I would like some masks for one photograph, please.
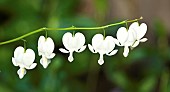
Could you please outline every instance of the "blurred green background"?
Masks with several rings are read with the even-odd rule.
[[[99,26],[117,22],[128,19],[134,19],[142,16],[145,18],[139,22],[145,22],[148,26],[148,31],[145,37],[149,39],[147,42],[141,44],[136,48],[130,52],[128,57],[124,58],[122,54],[124,49],[116,46],[119,50],[115,56],[104,56],[105,62],[103,66],[99,66],[97,62],[99,55],[91,53],[88,49],[81,53],[74,53],[75,60],[70,64],[67,59],[68,54],[62,54],[58,49],[63,46],[62,43],[62,36],[66,31],[48,31],[48,35],[55,41],[55,50],[56,56],[45,70],[39,63],[40,57],[37,55],[35,61],[39,65],[35,69],[29,70],[22,80],[20,80],[17,74],[18,67],[13,66],[11,59],[12,59],[14,50],[18,46],[23,46],[23,41],[19,41],[12,43],[0,46],[0,92],[170,92],[170,52],[169,42],[170,34],[169,35],[170,28],[169,24],[170,18],[170,0],[0,0],[0,42],[12,39],[37,29],[44,27],[54,28],[63,27],[70,27],[73,25],[77,27],[88,27]],[[41,32],[25,38],[27,41],[27,48],[31,48],[37,53],[37,42],[40,35],[45,35],[45,32]],[[89,31],[77,30],[84,34],[86,38],[86,44],[90,43],[93,36],[98,33],[103,33],[103,30],[93,30]],[[117,29],[121,26],[125,26],[126,25],[121,25],[105,29],[107,35],[111,35],[115,38]],[[73,32],[74,30],[69,31]]]

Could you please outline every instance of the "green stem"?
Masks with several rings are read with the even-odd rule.
[[[104,40],[106,36],[106,32],[104,28],[103,30]]]
[[[126,23],[126,28],[129,29],[127,20]]]
[[[26,51],[26,40],[22,39],[21,39],[24,43],[24,54]]]
[[[94,30],[103,29],[113,26],[124,24],[127,22],[128,23],[137,21],[143,19],[141,16],[139,19],[137,19],[125,21],[120,22],[116,23],[103,26],[97,27],[83,27],[85,28],[78,27],[80,28],[76,27],[72,26],[73,27],[63,28],[44,28],[46,27],[42,28],[41,28],[26,34],[21,36],[7,41],[1,42],[0,41],[0,45],[2,45],[14,42],[22,39],[33,34],[46,30],[47,31],[54,31],[58,30],[56,31],[63,30]]]
[[[47,31],[46,29],[45,31],[46,35],[45,33],[45,38],[46,40],[48,36]]]

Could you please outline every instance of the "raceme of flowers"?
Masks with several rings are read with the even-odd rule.
[[[99,55],[98,64],[100,65],[104,64],[104,55],[111,56],[115,55],[118,51],[118,49],[115,49],[115,45],[124,47],[123,57],[127,57],[130,51],[129,48],[134,48],[138,46],[140,42],[146,42],[147,40],[147,38],[143,38],[147,31],[147,25],[144,23],[143,23],[139,25],[138,21],[131,24],[128,29],[124,27],[120,27],[118,30],[115,38],[111,36],[107,36],[100,34],[96,34],[92,39],[92,43],[87,45],[86,47],[85,42],[85,37],[82,33],[78,32],[74,34],[68,32],[63,35],[62,41],[65,48],[60,48],[59,50],[63,53],[69,53],[68,60],[69,62],[73,62],[74,59],[73,54],[75,52],[79,53],[84,51],[88,45],[89,50],[93,53],[98,53]],[[19,66],[20,69],[17,71],[17,75],[18,73],[20,79],[22,79],[26,73],[26,70],[34,69],[36,67],[37,63],[33,63],[35,59],[35,54],[33,50],[24,48],[22,46],[18,46],[15,50],[14,53],[14,57],[12,57],[12,62],[14,66]],[[47,68],[50,63],[51,63],[51,59],[54,58],[55,54],[54,52],[53,54],[54,48],[54,41],[49,37],[40,36],[38,40],[38,55],[41,56],[40,63],[43,67],[43,68]]]

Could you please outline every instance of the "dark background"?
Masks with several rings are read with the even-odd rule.
[[[88,48],[83,53],[74,53],[75,60],[70,64],[67,59],[68,54],[62,54],[58,49],[63,46],[62,43],[62,36],[66,31],[48,31],[48,35],[55,41],[55,51],[56,55],[46,70],[39,63],[40,58],[37,51],[37,42],[40,35],[45,35],[45,32],[38,33],[25,38],[27,41],[27,48],[31,48],[37,53],[35,62],[39,64],[35,69],[26,71],[28,72],[21,81],[17,74],[18,67],[13,66],[12,62],[13,52],[17,46],[23,46],[23,41],[19,41],[0,46],[0,92],[170,92],[170,82],[169,80],[170,76],[169,72],[170,66],[170,52],[169,41],[170,37],[169,33],[170,29],[169,23],[170,19],[170,0],[0,0],[0,42],[15,38],[27,33],[43,27],[55,28],[62,27],[69,27],[73,26],[80,27],[90,27],[99,26],[122,21],[128,19],[134,19],[143,16],[143,20],[139,21],[140,23],[145,22],[148,26],[148,30],[145,37],[147,37],[148,41],[139,45],[139,46],[130,52],[128,57],[124,58],[122,54],[123,52],[123,48],[115,47],[120,49],[115,56],[104,56],[105,62],[101,67],[97,62],[99,55],[91,53]],[[86,44],[91,43],[92,36],[98,33],[103,33],[103,30],[88,30],[90,31],[77,30],[84,34],[86,38]],[[121,25],[105,29],[106,31],[106,35],[111,35],[115,38],[117,29],[121,26],[125,26],[126,25]],[[69,32],[75,31],[73,30]]]

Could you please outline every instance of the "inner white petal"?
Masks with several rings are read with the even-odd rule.
[[[124,47],[124,52],[123,53],[124,57],[127,57],[129,53],[129,47],[127,46]]]
[[[100,65],[104,64],[103,56],[104,55],[99,53],[100,55],[98,62],[99,66]]]
[[[21,68],[17,71],[17,75],[18,74],[20,79],[22,79],[26,73],[26,69],[24,68],[23,68],[19,67]]]
[[[73,51],[70,51],[68,59],[69,62],[72,62],[74,60],[73,55]]]
[[[49,63],[48,60],[45,56],[41,56],[43,57],[40,59],[40,63],[44,68],[48,68],[47,67]]]

